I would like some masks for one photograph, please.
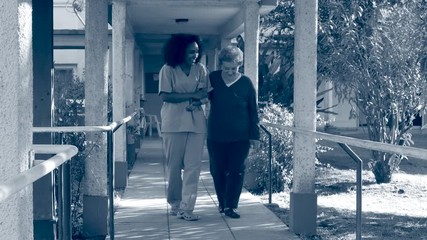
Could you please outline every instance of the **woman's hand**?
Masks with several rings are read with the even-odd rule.
[[[250,145],[252,149],[259,149],[261,145],[261,141],[253,139],[250,139]]]

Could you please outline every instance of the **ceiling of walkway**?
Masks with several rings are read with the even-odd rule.
[[[207,49],[212,48],[218,44],[220,40],[220,36],[234,37],[243,31],[244,3],[249,0],[127,0],[127,11],[130,24],[135,35],[136,42],[143,52],[147,54],[159,54],[164,43],[169,38],[170,34],[179,33],[193,33],[201,36]],[[260,1],[261,5],[261,14],[268,12],[275,6],[276,0],[268,0],[266,1]],[[182,23],[179,19],[184,19]]]

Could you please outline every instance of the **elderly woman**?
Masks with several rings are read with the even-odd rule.
[[[168,181],[167,196],[167,200],[171,207],[170,213],[188,221],[194,221],[199,219],[199,216],[193,214],[197,196],[198,183],[200,174],[203,148],[206,135],[206,118],[201,107],[203,100],[207,98],[207,90],[208,84],[206,67],[200,63],[201,44],[198,37],[194,35],[180,34],[172,36],[167,42],[164,48],[164,59],[166,63],[161,69],[159,75],[159,94],[163,102],[161,110],[161,127],[163,143],[166,159]]]
[[[234,46],[227,46],[219,52],[218,58],[221,70],[212,72],[209,76],[212,89],[209,93],[210,109],[208,120],[208,129],[207,144],[210,160],[210,171],[213,178],[219,205],[219,211],[229,217],[234,218],[240,218],[240,214],[236,211],[243,185],[245,166],[245,161],[248,155],[251,145],[255,147],[259,147],[259,122],[256,96],[256,92],[251,80],[246,76],[242,75],[239,71],[243,61],[243,54],[241,50]]]

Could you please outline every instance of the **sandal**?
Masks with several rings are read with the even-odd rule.
[[[182,212],[178,212],[177,217],[181,219],[183,219],[187,221],[195,221],[199,220],[200,217],[197,215],[195,215],[191,213]]]

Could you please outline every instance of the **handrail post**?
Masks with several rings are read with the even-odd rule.
[[[58,168],[58,184],[59,188],[57,193],[60,197],[58,198],[59,204],[58,202],[59,210],[58,208],[59,218],[58,235],[60,239],[69,240],[72,238],[72,234],[71,211],[71,170],[70,161],[66,161],[65,163]],[[64,132],[59,132],[58,136],[58,140],[60,145],[64,144]]]
[[[57,227],[58,235],[62,240],[64,235],[63,231],[64,227],[64,211],[63,213],[64,205],[64,199],[63,193],[64,195],[63,182],[63,168],[61,164],[55,171],[57,173],[55,178],[54,176],[54,178],[58,187],[56,193],[53,193],[58,197],[56,197],[58,206],[57,215],[58,215],[57,220],[58,227],[57,225]],[[55,209],[54,205],[52,209]]]
[[[269,152],[268,151],[269,163],[268,173],[269,177],[269,204],[273,203],[272,202],[272,136],[270,132],[262,125],[260,125],[261,129],[265,131],[268,136]]]
[[[62,165],[55,170],[56,174],[57,172],[56,177],[53,178],[57,185],[57,193],[53,193],[58,197],[54,198],[57,200],[58,204],[58,208],[57,212],[58,216],[57,221],[58,226],[57,227],[58,235],[60,239],[64,239],[64,226],[65,228],[64,221],[64,205],[65,203],[64,198],[64,194],[66,190],[64,188],[64,170]],[[58,144],[62,145],[63,143],[63,133],[61,132],[57,134],[59,135],[57,140]],[[55,206],[53,206],[53,209],[55,209]],[[54,200],[52,203],[54,204]]]
[[[113,146],[114,148],[113,136],[114,130],[109,130],[111,131],[107,131],[107,165],[108,183],[108,187],[109,209],[109,230],[110,240],[114,240],[114,169]]]
[[[356,201],[356,240],[361,240],[361,236],[362,228],[361,224],[362,218],[362,165],[363,161],[360,158],[347,144],[339,143],[337,144],[357,163],[356,182],[357,180]]]
[[[63,181],[63,191],[64,189],[63,198],[64,203],[63,205],[64,209],[63,210],[63,226],[64,228],[63,230],[64,238],[62,239],[71,240],[72,236],[72,232],[71,213],[71,170],[71,165],[70,161],[66,161],[62,166],[63,175],[62,173]]]

